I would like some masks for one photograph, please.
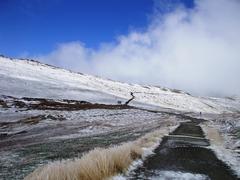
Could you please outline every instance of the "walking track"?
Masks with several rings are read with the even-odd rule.
[[[164,137],[161,144],[154,150],[155,154],[144,161],[143,165],[135,170],[129,174],[128,179],[202,179],[225,180],[231,180],[238,179],[231,169],[222,161],[217,158],[213,151],[212,151],[206,147],[210,145],[208,140],[206,139],[202,130],[199,125],[200,121],[196,119],[189,122],[181,123],[179,127],[173,132],[168,136]]]

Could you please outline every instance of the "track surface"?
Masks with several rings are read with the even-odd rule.
[[[208,140],[204,138],[204,133],[199,125],[200,121],[196,121],[192,120],[191,122],[181,123],[179,127],[172,133],[168,136],[165,136],[160,146],[155,149],[155,154],[144,161],[143,165],[135,170],[129,174],[128,179],[181,179],[185,179],[181,175],[177,178],[175,177],[174,173],[181,174],[181,173],[186,175],[186,173],[191,175],[196,178],[189,178],[192,179],[206,179],[223,180],[227,180],[238,179],[236,175],[232,171],[226,164],[217,158],[213,151],[205,147],[210,145]],[[160,172],[168,172],[166,176],[165,174]],[[168,175],[171,174],[172,172],[172,177]]]

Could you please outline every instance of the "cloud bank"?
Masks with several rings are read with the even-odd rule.
[[[115,41],[111,43],[102,43],[98,49],[92,49],[88,48],[81,42],[72,42],[60,44],[54,51],[46,55],[42,55],[37,57],[40,61],[77,71],[101,76],[117,80],[131,82],[157,85],[180,89],[199,95],[240,95],[240,0],[196,0],[194,8],[188,9],[180,5],[173,10],[163,16],[162,13],[154,12],[153,18],[144,32],[140,32],[132,30],[129,34],[117,37]]]

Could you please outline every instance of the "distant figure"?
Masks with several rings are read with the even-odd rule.
[[[200,117],[202,114],[202,112],[200,112]]]
[[[117,101],[117,104],[120,105],[123,103],[121,101]]]

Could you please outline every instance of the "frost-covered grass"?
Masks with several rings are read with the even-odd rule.
[[[54,179],[63,180],[99,180],[107,178],[123,172],[127,170],[133,161],[142,157],[146,156],[146,149],[148,148],[155,147],[159,142],[161,138],[164,134],[168,132],[166,128],[165,130],[157,130],[153,132],[149,133],[135,141],[122,144],[122,145],[111,147],[106,149],[98,148],[95,149],[82,156],[81,158],[77,158],[73,160],[59,161],[50,163],[47,165],[38,168],[24,179],[28,180],[56,180]]]
[[[0,127],[0,133],[7,134],[0,140],[0,179],[21,179],[38,166],[53,161],[64,159],[71,159],[80,156],[84,153],[96,147],[106,148],[112,145],[134,140],[146,133],[154,130],[160,127],[168,128],[168,126],[175,124],[178,118],[164,113],[155,113],[141,110],[133,109],[112,110],[106,109],[95,109],[80,111],[64,111],[42,110],[32,110],[22,111],[16,108],[2,109],[0,107],[0,123],[11,123]],[[42,119],[37,123],[33,124],[25,123],[18,123],[27,118],[46,115],[47,119]],[[47,116],[52,115],[52,119]]]
[[[1,142],[13,141],[20,142],[22,146],[29,144],[41,142],[45,143],[51,141],[62,140],[97,135],[110,132],[119,131],[123,131],[127,129],[134,129],[133,131],[140,128],[158,127],[161,124],[167,121],[170,123],[175,120],[164,113],[155,113],[134,109],[113,110],[101,109],[96,109],[80,111],[63,111],[41,110],[16,111],[14,109],[9,109],[0,113],[0,123],[4,123],[7,124],[0,128],[0,134],[6,134],[6,138]],[[31,119],[34,117],[38,117],[35,123],[27,123],[26,119]],[[12,149],[16,144],[16,143],[12,144]],[[7,146],[3,147],[7,149]],[[32,138],[34,135],[35,139]],[[9,142],[7,145],[10,146]],[[25,133],[18,133],[23,132]]]
[[[233,114],[224,114],[216,116],[214,119],[209,121],[205,122],[205,124],[201,126],[206,136],[210,141],[211,146],[210,147],[216,154],[219,159],[220,159],[229,165],[240,178],[240,171],[239,167],[240,163],[240,158],[238,153],[240,149],[240,139],[237,134],[240,129],[240,115],[239,113],[235,113]]]

